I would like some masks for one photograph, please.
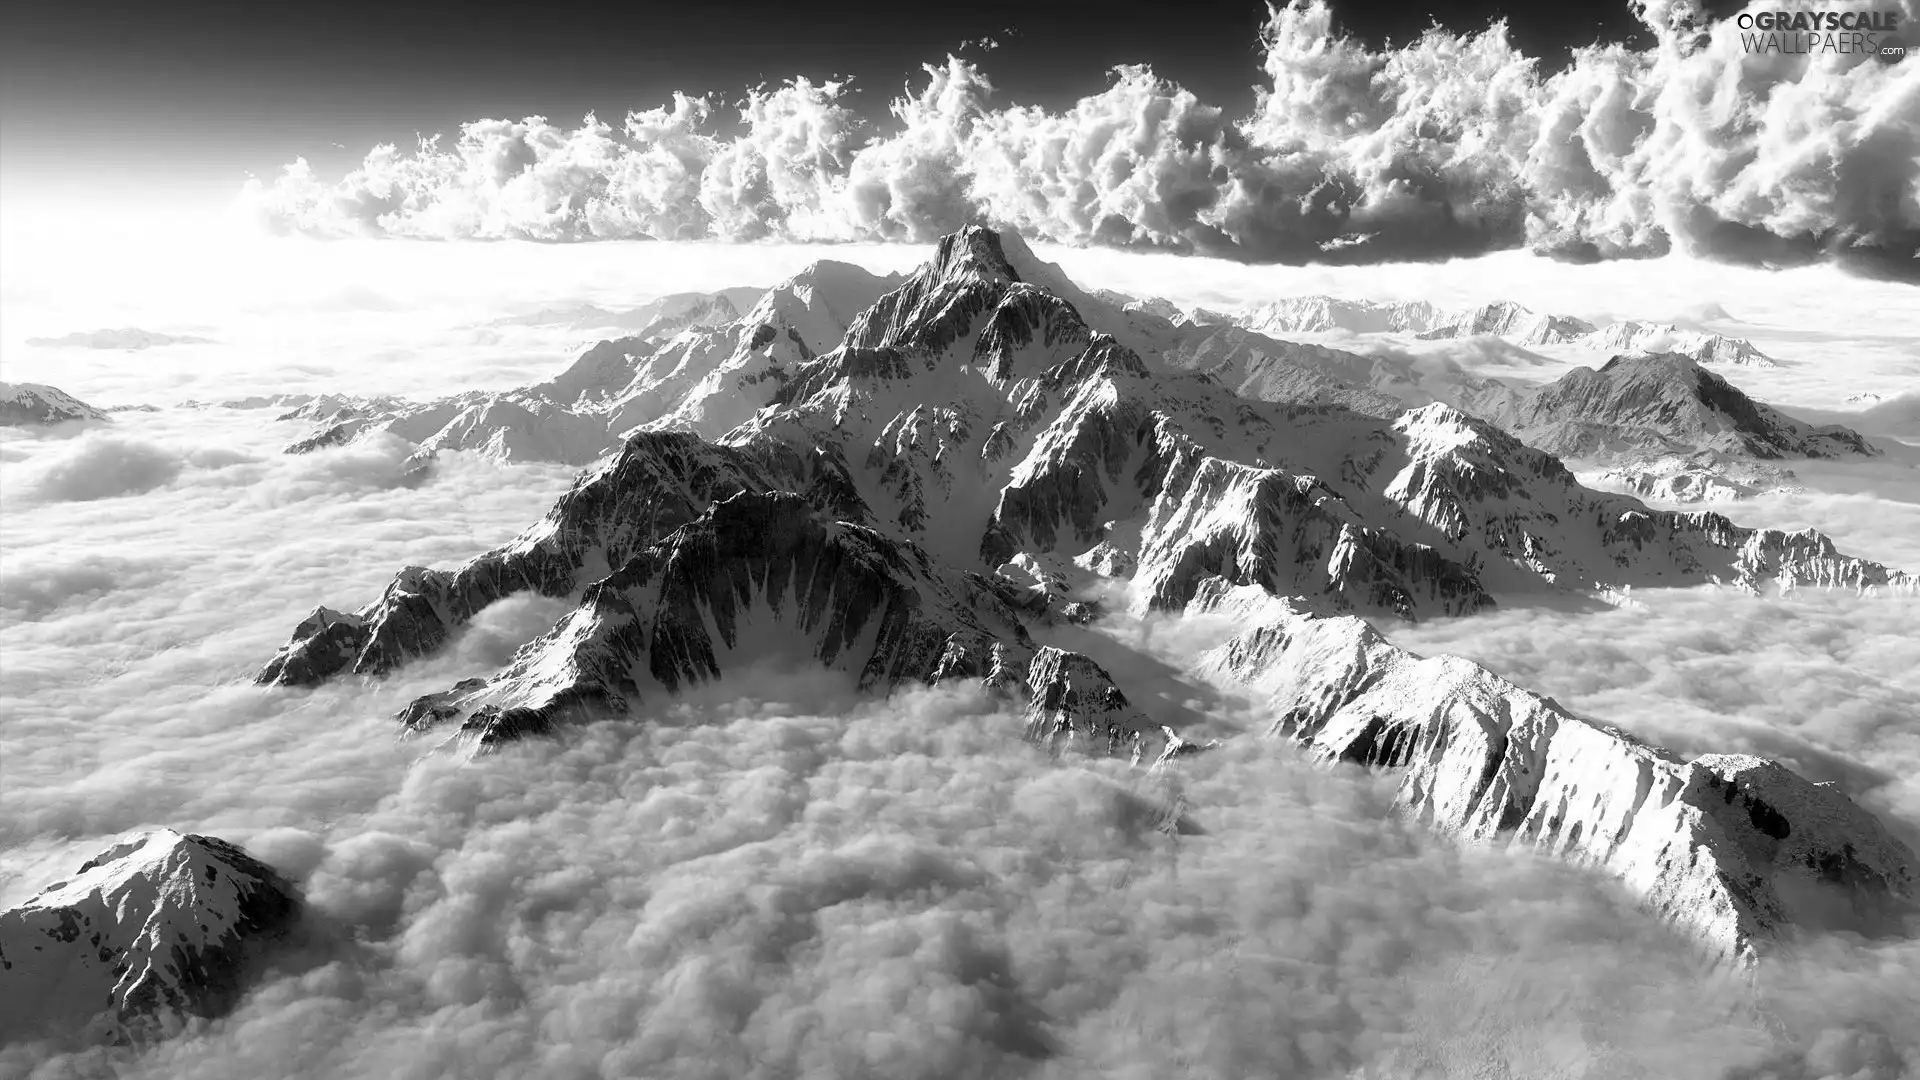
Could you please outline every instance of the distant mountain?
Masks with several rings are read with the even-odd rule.
[[[1605,467],[1609,481],[1645,496],[1688,502],[1736,499],[1797,484],[1787,459],[1881,453],[1852,429],[1806,425],[1752,400],[1718,375],[1687,376],[1688,386],[1670,390],[1694,403],[1637,409],[1620,396],[1603,406],[1583,398],[1591,390],[1564,384],[1551,394],[1517,383],[1472,374],[1451,361],[1374,348],[1365,353],[1272,336],[1337,329],[1370,334],[1413,331],[1426,340],[1479,335],[1506,341],[1524,358],[1523,346],[1574,344],[1589,348],[1602,341],[1652,343],[1675,351],[1656,353],[1692,370],[1707,362],[1752,366],[1771,363],[1744,341],[1675,331],[1648,323],[1618,324],[1601,331],[1573,318],[1537,315],[1508,302],[1452,313],[1423,303],[1375,304],[1306,296],[1264,305],[1227,324],[1199,320],[1168,303],[1136,301],[1114,294],[1136,321],[1147,320],[1159,361],[1168,366],[1211,374],[1244,397],[1300,404],[1335,404],[1387,419],[1407,408],[1442,402],[1493,422],[1538,447]]]
[[[1510,301],[1499,301],[1467,309],[1446,309],[1424,301],[1392,302],[1357,301],[1318,295],[1291,297],[1255,305],[1231,317],[1180,308],[1164,300],[1135,300],[1114,294],[1119,301],[1178,325],[1215,325],[1226,321],[1252,332],[1273,337],[1338,332],[1356,335],[1403,334],[1430,341],[1490,335],[1519,346],[1574,346],[1609,352],[1646,351],[1677,353],[1700,363],[1749,367],[1773,367],[1775,362],[1746,340],[1702,331],[1686,331],[1672,325],[1627,320],[1598,327],[1577,317],[1537,313]]]
[[[129,327],[123,328],[76,332],[55,338],[39,337],[27,339],[25,343],[29,346],[59,348],[85,348],[101,350],[125,350],[136,351],[150,348],[184,344],[211,344],[211,339],[188,335],[173,335]]]
[[[1438,316],[1418,336],[1424,339],[1441,339],[1487,335],[1499,337],[1520,345],[1554,345],[1579,343],[1595,331],[1594,325],[1573,317],[1536,314],[1521,306],[1510,302],[1496,302],[1472,310]]]
[[[647,334],[599,342],[554,379],[501,394],[465,393],[422,404],[387,399],[319,412],[308,409],[289,416],[315,420],[318,430],[286,448],[289,453],[305,453],[386,431],[421,446],[424,453],[466,449],[499,460],[542,460],[585,465],[617,451],[625,435],[642,430],[689,430],[714,438],[742,421],[770,400],[791,368],[836,344],[854,317],[900,279],[875,276],[849,264],[823,260],[764,292],[743,317],[723,294],[679,294],[645,308]]]
[[[107,412],[85,403],[57,388],[42,384],[0,382],[0,426],[39,426],[75,420],[109,420]]]
[[[1838,425],[1817,427],[1796,420],[1755,401],[1726,380],[1690,358],[1679,354],[1616,355],[1599,369],[1581,367],[1538,389],[1515,395],[1487,409],[1485,416],[1537,448],[1559,454],[1589,457],[1597,451],[1656,450],[1667,452],[1717,451],[1763,459],[1872,456],[1880,452],[1859,433]]]
[[[215,838],[160,830],[123,840],[82,865],[72,878],[49,887],[20,906],[0,913],[0,1041],[48,1033],[83,1034],[91,1041],[136,1042],[177,1032],[189,1018],[218,1016],[236,1004],[251,966],[271,943],[287,934],[301,914],[301,902],[291,886],[274,871],[237,847]]]
[[[1883,452],[1856,431],[1836,425],[1814,427],[1755,401],[1720,376],[1679,354],[1618,355],[1598,369],[1579,368],[1536,390],[1480,397],[1480,414],[1534,447],[1557,454],[1607,462],[1615,477],[1642,494],[1679,499],[1733,497],[1792,484],[1794,474],[1782,463],[1787,459],[1875,457]]]

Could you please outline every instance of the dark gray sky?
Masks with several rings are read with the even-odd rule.
[[[228,198],[249,171],[264,175],[303,155],[327,178],[338,177],[378,141],[410,145],[415,133],[451,132],[465,119],[539,114],[570,125],[591,109],[610,120],[664,102],[673,90],[727,93],[793,76],[854,75],[863,108],[878,113],[905,82],[970,39],[995,36],[1003,47],[975,55],[999,90],[995,101],[1061,105],[1104,87],[1106,68],[1140,62],[1238,115],[1251,105],[1259,61],[1257,34],[1267,12],[1262,0],[1174,0],[1142,6],[1085,0],[979,0],[961,5],[844,0],[827,3],[586,4],[563,0],[507,5],[344,2],[324,7],[193,0],[165,4],[59,0],[15,7],[0,24],[0,172],[11,191],[150,193],[154,198],[209,200]],[[1553,64],[1573,45],[1630,38],[1637,28],[1624,3],[1592,6],[1465,0],[1402,4],[1371,0],[1334,0],[1339,23],[1372,42],[1410,40],[1434,19],[1453,31],[1477,29],[1504,13],[1519,45]]]

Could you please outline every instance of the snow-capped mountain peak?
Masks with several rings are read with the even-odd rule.
[[[269,867],[223,840],[162,829],[125,838],[84,863],[72,878],[49,887],[20,906],[0,913],[0,1026],[17,1035],[84,1025],[96,1035],[122,1041],[175,1032],[192,1017],[216,1015],[231,1005],[241,990],[247,967],[262,944],[285,934],[299,917],[300,901],[290,885]]]

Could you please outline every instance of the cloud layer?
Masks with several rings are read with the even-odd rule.
[[[1388,817],[1388,788],[1359,772],[1328,773],[1254,743],[1198,760],[1169,786],[1114,768],[1055,764],[1010,736],[1020,723],[966,694],[914,693],[862,703],[842,678],[771,669],[633,722],[613,722],[476,763],[420,760],[388,798],[329,824],[247,832],[246,841],[296,874],[338,937],[269,980],[236,1015],[131,1060],[99,1050],[42,1062],[53,1074],[212,1077],[263,1075],[783,1077],[1466,1076],[1502,1065],[1515,1075],[1692,1078],[1855,1075],[1895,1078],[1915,1048],[1900,1021],[1920,1000],[1897,976],[1901,948],[1835,944],[1776,975],[1772,1026],[1614,890],[1566,868],[1497,852],[1461,850]],[[1174,841],[1154,826],[1176,800],[1198,828]],[[39,1045],[0,1053],[0,1068],[53,1050]],[[1880,1066],[1837,1071],[1818,1058]],[[321,776],[348,764],[319,759]]]
[[[1920,242],[1920,63],[1884,64],[1858,52],[1798,56],[1745,52],[1734,18],[1712,23],[1686,0],[1635,3],[1657,44],[1641,52],[1613,44],[1576,50],[1571,65],[1551,75],[1509,43],[1503,23],[1464,37],[1435,29],[1405,47],[1380,53],[1338,33],[1324,0],[1290,0],[1262,27],[1263,77],[1254,114],[1237,120],[1139,65],[1116,68],[1107,89],[1062,111],[995,103],[990,78],[972,61],[951,56],[892,104],[893,122],[870,127],[851,109],[847,84],[800,79],[744,97],[735,134],[709,98],[676,94],[671,104],[569,129],[540,118],[471,121],[450,144],[433,138],[411,153],[383,144],[341,181],[326,183],[301,159],[269,183],[249,182],[241,201],[273,230],[320,234],[569,241],[617,238],[825,241],[926,239],[979,220],[1060,244],[1172,247],[1271,261],[1373,261],[1465,255],[1519,246],[1579,259],[1653,256],[1676,250],[1748,262],[1795,263],[1825,254],[1874,255],[1882,269],[1907,277]],[[1913,0],[1894,5],[1911,24]]]

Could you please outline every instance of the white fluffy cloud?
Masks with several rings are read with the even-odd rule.
[[[1828,1059],[1904,1063],[1915,987],[1875,968],[1910,959],[1895,946],[1840,945],[1776,975],[1773,1030],[1614,890],[1565,868],[1498,852],[1464,851],[1387,818],[1388,788],[1356,772],[1328,773],[1253,744],[1197,760],[1172,789],[1115,768],[1057,765],[1010,737],[1019,722],[966,695],[919,693],[860,703],[844,681],[817,673],[763,671],[753,686],[780,686],[779,702],[733,699],[739,686],[694,696],[641,721],[600,724],[562,742],[524,746],[472,765],[424,759],[388,794],[324,825],[229,830],[303,874],[309,898],[337,936],[272,978],[233,1016],[132,1060],[99,1050],[42,1062],[63,1075],[325,1075],[1031,1077],[1468,1074],[1498,1064],[1518,1075],[1688,1077],[1833,1075]],[[1173,841],[1154,827],[1176,793],[1197,829]],[[313,784],[356,763],[318,758]],[[50,1052],[17,1046],[0,1066]]]
[[[1264,80],[1254,114],[1238,121],[1140,66],[1116,68],[1108,88],[1061,112],[994,104],[988,74],[959,56],[926,68],[926,83],[893,104],[894,123],[870,129],[847,107],[845,85],[801,80],[748,93],[739,109],[742,134],[721,134],[709,99],[676,94],[671,105],[630,113],[620,131],[592,117],[573,129],[543,119],[471,121],[449,147],[431,139],[409,154],[384,144],[338,183],[325,183],[301,160],[268,183],[250,182],[242,202],[272,229],[326,234],[574,240],[616,238],[831,241],[925,238],[978,219],[1052,242],[1227,251],[1262,261],[1364,261],[1468,254],[1521,245],[1580,258],[1658,255],[1673,250],[1772,264],[1875,250],[1881,270],[1911,277],[1920,229],[1920,67],[1839,53],[1798,56],[1744,52],[1735,20],[1708,21],[1686,0],[1636,5],[1657,44],[1642,52],[1616,45],[1587,47],[1551,76],[1509,43],[1503,23],[1463,37],[1435,29],[1403,48],[1379,53],[1337,34],[1325,0],[1294,0],[1273,9],[1261,35]],[[1912,0],[1893,5],[1912,23]]]

